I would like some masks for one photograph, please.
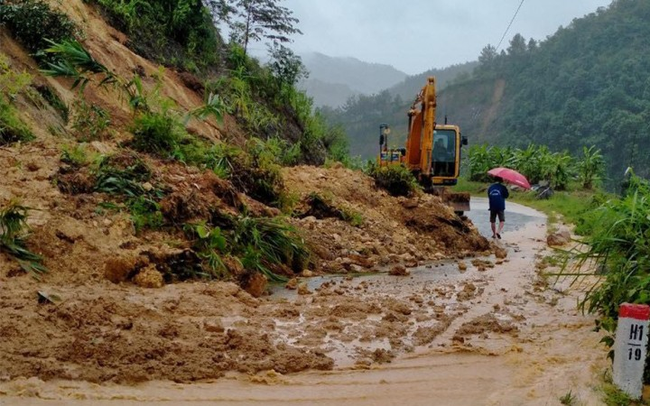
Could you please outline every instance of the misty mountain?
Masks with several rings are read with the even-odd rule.
[[[301,56],[304,65],[310,73],[308,79],[304,80],[299,84],[300,88],[306,90],[308,95],[314,98],[315,107],[326,106],[337,107],[344,104],[350,96],[357,94],[375,94],[398,83],[406,78],[407,74],[396,69],[389,65],[364,62],[352,57],[333,57],[318,53],[308,53]]]
[[[302,81],[298,86],[314,99],[314,104],[316,107],[329,106],[338,106],[343,104],[351,97],[358,94],[347,85],[338,83],[330,83],[317,79],[310,78]]]
[[[389,88],[388,91],[394,95],[398,95],[405,100],[413,100],[416,95],[425,84],[428,77],[432,76],[436,77],[437,90],[443,90],[447,85],[453,81],[461,81],[470,77],[473,70],[478,64],[477,60],[461,64],[457,64],[441,69],[431,69],[419,74],[408,76],[401,82]]]

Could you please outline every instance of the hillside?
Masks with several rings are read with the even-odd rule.
[[[333,57],[318,53],[309,53],[302,56],[302,60],[309,73],[309,77],[300,83],[299,87],[306,90],[308,95],[314,98],[314,103],[316,107],[324,106],[337,107],[344,104],[351,95],[358,94],[370,95],[392,86],[404,79],[407,75],[391,66],[382,64],[365,62],[351,57],[344,58],[340,57]]]
[[[595,145],[601,149],[609,166],[609,176],[615,182],[619,181],[626,167],[631,166],[642,176],[650,175],[650,157],[639,152],[650,142],[650,89],[647,74],[650,58],[647,51],[650,29],[646,23],[650,17],[650,3],[628,0],[617,0],[610,7],[576,20],[540,44],[526,44],[519,36],[512,39],[506,55],[493,56],[487,55],[473,80],[449,88],[445,94],[449,110],[459,117],[468,135],[479,140],[504,145],[524,146],[530,142],[547,145],[557,151],[566,149],[574,153],[581,150],[583,146]]]
[[[0,193],[0,321],[2,381],[25,377],[131,383],[160,379],[186,382],[221,377],[228,372],[254,373],[271,370],[282,373],[334,368],[335,358],[313,340],[322,336],[323,317],[314,323],[305,339],[283,336],[281,322],[298,316],[295,305],[268,298],[270,282],[296,288],[305,295],[312,294],[304,281],[313,275],[381,273],[434,260],[454,261],[479,254],[506,253],[481,236],[469,220],[457,216],[438,197],[417,194],[409,198],[396,198],[377,188],[370,177],[337,164],[325,169],[317,165],[342,157],[343,146],[337,134],[313,113],[308,97],[294,89],[293,82],[267,66],[260,66],[235,44],[225,44],[201,3],[194,3],[194,12],[184,12],[184,2],[167,2],[177,14],[171,19],[156,2],[139,2],[130,15],[112,1],[56,1],[18,0],[0,4],[0,168],[4,177]],[[323,316],[335,311],[354,329],[355,320],[346,311],[354,306],[380,314],[410,307],[411,298],[379,295],[371,306],[351,288],[321,293],[322,305],[307,309]],[[413,320],[403,317],[378,327],[375,335],[389,337],[394,353],[409,351],[413,333],[406,328]],[[353,355],[367,360],[368,352]]]
[[[436,77],[438,89],[442,90],[451,83],[465,79],[469,77],[474,69],[479,64],[476,61],[466,62],[467,63],[453,65],[442,69],[431,69],[416,75],[410,75],[401,82],[387,89],[391,94],[398,95],[405,100],[412,100],[420,89],[424,86],[428,77],[432,76]]]

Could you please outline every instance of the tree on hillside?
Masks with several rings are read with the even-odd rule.
[[[522,55],[526,53],[527,47],[526,42],[524,38],[521,34],[516,34],[510,42],[510,45],[507,50],[508,55]]]
[[[278,4],[282,0],[226,0],[226,3],[217,2],[218,10],[222,12],[221,19],[228,22],[231,30],[231,40],[241,45],[246,55],[249,42],[268,39],[276,43],[284,43],[291,42],[290,35],[303,33],[294,26],[300,21],[292,15],[292,11]],[[229,19],[222,13],[230,13],[235,18]]]
[[[489,44],[483,48],[479,56],[478,60],[481,66],[482,65],[488,65],[492,62],[494,61],[497,56],[497,52],[495,47]]]
[[[301,58],[298,56],[290,49],[281,44],[275,43],[268,46],[268,52],[271,58],[271,59],[268,65],[276,78],[282,83],[293,86],[300,80],[308,77],[308,71],[302,63]]]

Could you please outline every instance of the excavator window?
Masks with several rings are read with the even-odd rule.
[[[432,170],[433,176],[450,177],[455,176],[456,146],[456,132],[453,130],[434,130],[434,134],[433,138],[434,142],[432,154]]]

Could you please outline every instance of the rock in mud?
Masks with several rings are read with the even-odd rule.
[[[400,203],[404,208],[408,209],[412,209],[418,207],[419,203],[419,199],[415,198],[409,198],[411,199],[404,198],[400,198]]]
[[[104,277],[114,283],[118,283],[126,281],[135,270],[138,263],[138,258],[131,256],[115,256],[117,257],[108,258],[105,263],[104,270]]]
[[[458,262],[458,268],[460,272],[464,272],[466,271],[468,267],[466,263],[461,261],[462,262]]]
[[[266,289],[268,283],[268,279],[263,274],[259,273],[254,273],[248,280],[243,289],[253,297],[258,298],[262,296]]]
[[[293,278],[289,280],[285,286],[286,289],[292,290],[296,290],[298,287],[298,283],[299,283],[297,278]]]
[[[229,255],[222,257],[222,261],[230,274],[236,276],[244,274],[244,268],[240,260],[232,256]]]
[[[164,279],[162,274],[152,265],[151,265],[141,270],[135,277],[134,280],[135,284],[141,287],[148,288],[161,288],[164,284]]]
[[[564,230],[548,235],[547,240],[548,246],[561,246],[565,245],[570,242],[571,238],[570,232],[566,230]]]
[[[389,272],[389,275],[400,276],[406,276],[410,275],[410,273],[406,268],[405,266],[401,265],[394,265]]]
[[[224,326],[221,319],[219,318],[213,317],[215,318],[206,318],[204,321],[203,326],[204,330],[208,332],[223,333],[225,330]]]
[[[494,253],[495,257],[499,259],[505,259],[507,256],[507,250],[503,248],[496,246],[495,245]]]
[[[300,295],[308,295],[312,293],[308,287],[307,284],[303,283],[298,286],[297,293]]]

